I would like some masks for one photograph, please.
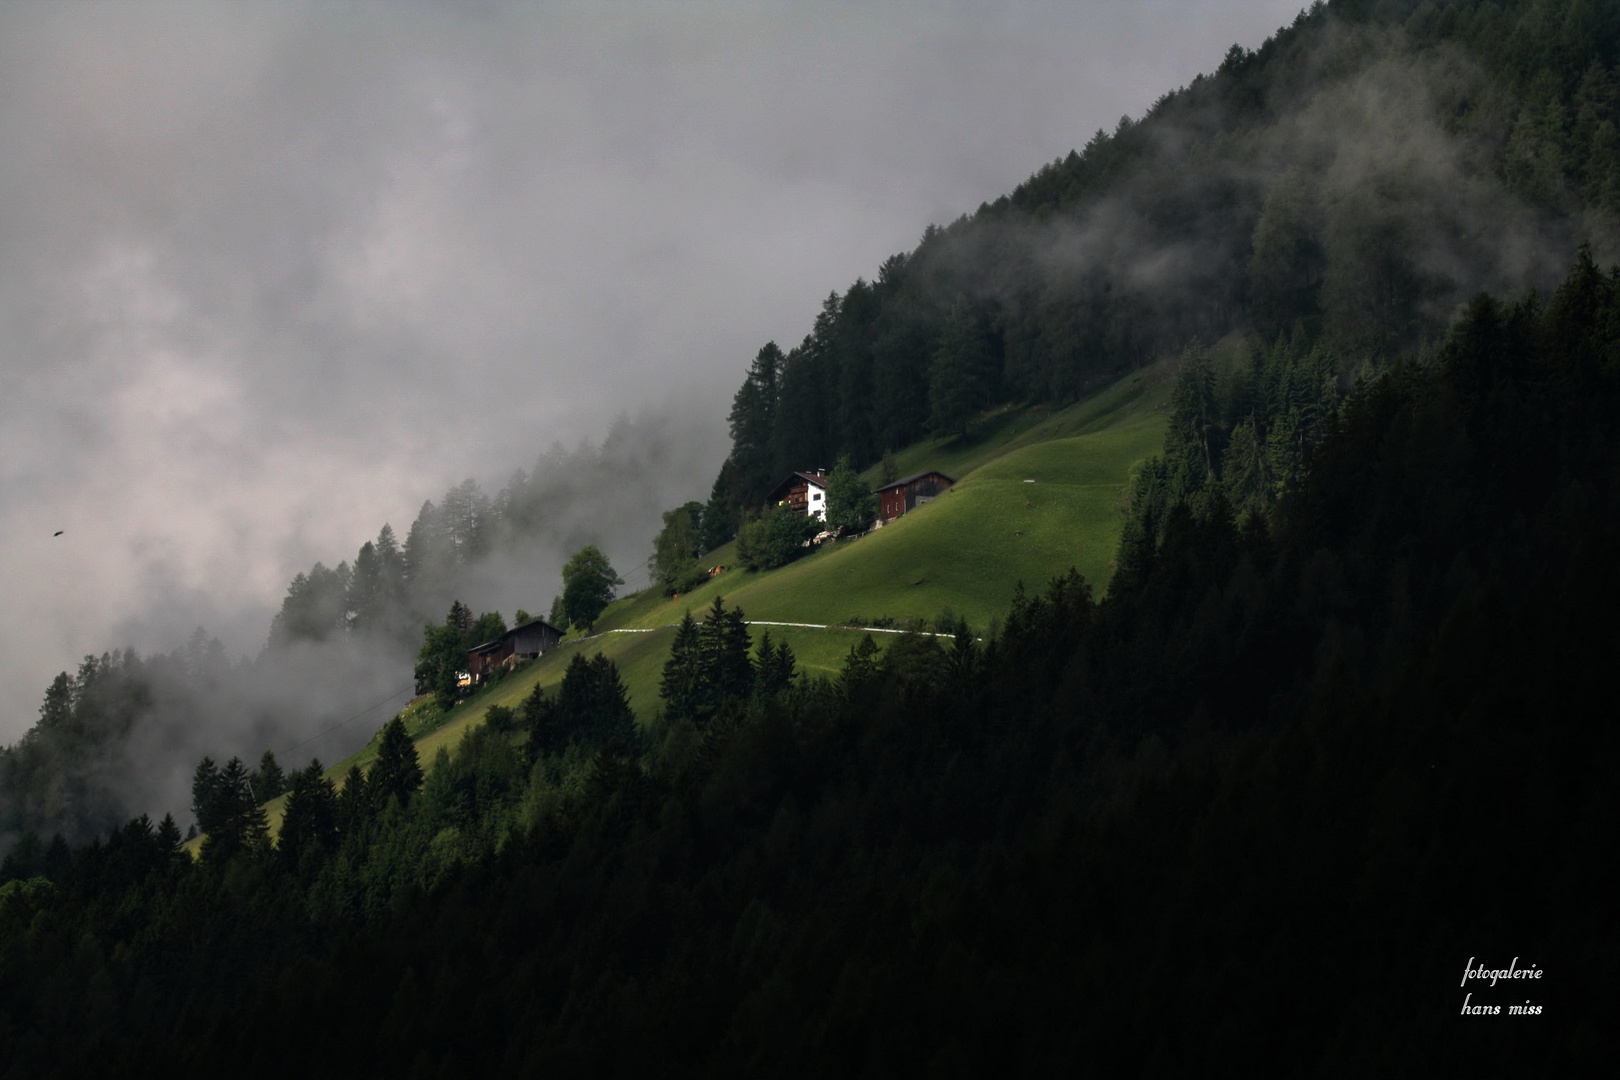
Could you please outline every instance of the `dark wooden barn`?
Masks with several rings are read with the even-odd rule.
[[[887,522],[942,494],[954,484],[953,479],[935,470],[931,470],[900,479],[875,490],[879,500],[879,521]]]
[[[560,642],[563,632],[543,620],[534,620],[509,630],[501,637],[474,647],[468,653],[467,670],[475,681],[480,681],[503,664],[521,659],[535,658],[555,647]]]
[[[466,669],[475,682],[481,680],[512,655],[510,644],[504,637],[476,646],[469,650]]]
[[[521,658],[534,658],[556,647],[563,635],[562,631],[546,622],[537,619],[509,630],[502,640],[510,642],[512,655]]]

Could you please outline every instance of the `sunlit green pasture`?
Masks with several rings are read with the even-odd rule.
[[[560,647],[485,687],[444,715],[429,696],[413,701],[402,714],[424,764],[442,747],[452,752],[493,705],[517,708],[537,685],[558,685],[573,655],[601,652],[617,663],[639,722],[649,724],[660,711],[659,681],[676,624],[688,609],[699,620],[716,595],[745,610],[756,644],[765,631],[791,645],[804,676],[833,676],[864,632],[854,625],[936,623],[945,614],[964,617],[979,630],[1004,614],[1018,582],[1033,590],[1073,566],[1102,594],[1110,578],[1122,520],[1116,507],[1133,465],[1161,449],[1170,381],[1162,365],[1154,365],[1059,413],[1011,407],[994,410],[975,423],[968,439],[925,440],[894,455],[899,476],[935,468],[958,479],[953,489],[863,538],[842,540],[785,567],[758,574],[734,565],[734,543],[710,553],[704,563],[727,569],[692,592],[670,599],[651,589],[615,601],[599,619],[594,637],[565,639]],[[328,770],[339,783],[352,764],[367,768],[376,757],[378,735],[368,745]],[[272,830],[278,832],[284,809],[285,796],[265,804]],[[816,627],[766,626],[763,622],[808,623]]]

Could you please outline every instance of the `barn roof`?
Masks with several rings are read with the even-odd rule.
[[[499,638],[469,648],[469,655],[490,651],[516,636],[521,632],[533,629],[537,627],[545,627],[561,637],[564,632],[558,629],[542,619],[535,619],[508,630]]]
[[[875,489],[874,493],[885,491],[906,486],[916,481],[929,476],[938,476],[947,483],[954,484],[954,480],[948,476],[936,470],[929,470],[899,479]]]
[[[564,632],[543,619],[534,619],[519,626],[514,627],[508,631],[506,636],[511,636],[516,634],[521,631],[528,630],[537,627],[545,627],[559,634]]]

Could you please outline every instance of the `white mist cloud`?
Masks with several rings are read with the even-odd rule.
[[[491,492],[554,440],[601,439],[615,414],[660,412],[705,443],[679,462],[670,500],[705,495],[724,448],[724,411],[750,357],[765,340],[798,341],[826,295],[915,243],[922,230],[1000,196],[1038,167],[1217,63],[1232,40],[1254,44],[1294,15],[1297,1],[1115,2],[1076,4],[331,5],[34,4],[0,10],[0,421],[0,742],[28,727],[50,677],[91,651],[175,648],[200,621],[237,652],[257,652],[289,577],[315,561],[348,558],[386,519],[402,534],[421,502],[471,474]]]

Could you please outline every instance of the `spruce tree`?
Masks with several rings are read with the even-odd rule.
[[[354,764],[346,775],[343,786],[337,797],[337,808],[339,827],[345,837],[352,835],[362,827],[371,814],[374,802],[371,787],[359,764]]]
[[[769,632],[765,631],[762,635],[755,662],[755,690],[761,698],[769,698],[780,694],[789,688],[796,674],[794,653],[786,642],[774,643]]]
[[[779,474],[785,475],[792,469],[825,468],[838,448],[832,442],[832,421],[835,404],[831,399],[837,390],[831,343],[839,298],[833,293],[825,302],[810,335],[783,358],[778,371],[778,410],[773,437]]]
[[[531,760],[536,759],[543,753],[556,753],[566,748],[568,734],[555,700],[537,683],[519,707],[517,719],[529,730],[528,750]]]
[[[181,843],[181,832],[171,813],[166,813],[159,825],[156,832],[156,841],[160,851],[166,854],[172,854],[177,851]]]
[[[956,685],[965,690],[973,685],[980,662],[978,644],[966,619],[960,617],[954,626],[953,640],[949,655],[949,666]]]
[[[728,457],[722,466],[712,486],[710,497],[703,510],[701,537],[704,550],[712,551],[736,537],[749,501],[743,485],[742,474],[732,459]]]
[[[56,833],[45,850],[42,861],[40,873],[54,881],[59,880],[72,866],[72,851],[61,833]]]
[[[391,608],[404,603],[406,587],[406,575],[405,560],[391,525],[384,523],[375,542],[375,550],[382,592],[380,600]]]
[[[68,727],[72,717],[75,687],[73,679],[64,672],[58,674],[46,692],[44,701],[41,707],[38,725],[40,730],[64,729]]]
[[[980,317],[965,300],[958,300],[952,307],[934,354],[929,386],[930,426],[936,434],[966,434],[968,423],[976,412],[985,407],[993,396],[996,367],[993,345]]]
[[[633,714],[623,682],[614,663],[599,652],[588,660],[576,653],[567,670],[557,698],[557,709],[571,733],[594,747],[616,737],[627,745],[634,741],[636,734]]]
[[[396,716],[383,729],[376,762],[371,772],[369,783],[373,790],[373,800],[380,809],[391,798],[397,798],[402,805],[408,803],[412,794],[421,786],[423,776],[415,747],[400,717]]]
[[[208,829],[202,852],[205,859],[212,862],[223,862],[239,852],[259,853],[269,849],[268,822],[253,793],[247,768],[238,757],[232,757],[218,773],[209,810],[212,827]]]
[[[258,802],[263,803],[280,796],[286,789],[285,777],[282,770],[276,760],[273,752],[266,750],[262,756],[259,766],[251,778],[252,791]]]
[[[783,353],[773,341],[760,349],[743,384],[736,393],[729,417],[732,451],[730,459],[737,468],[740,487],[747,504],[759,503],[780,478],[773,441],[776,427],[779,371],[784,361]]]
[[[735,607],[722,615],[718,630],[720,643],[718,668],[714,674],[722,699],[733,698],[746,701],[752,691],[755,672],[749,656],[752,647],[751,636],[742,609]]]
[[[741,609],[725,610],[722,597],[716,596],[698,631],[698,710],[693,718],[704,722],[713,718],[727,699],[747,700],[752,690],[754,671],[750,658],[751,640]]]
[[[286,802],[279,842],[280,854],[289,867],[297,869],[301,862],[335,846],[338,834],[338,812],[336,791],[331,781],[323,777],[324,769],[317,758],[307,767],[294,773]]]
[[[848,696],[853,696],[871,684],[879,676],[878,659],[880,650],[869,632],[848,652],[838,680],[838,686]]]
[[[199,763],[195,771],[192,786],[192,810],[198,829],[203,833],[211,832],[217,822],[215,811],[219,781],[219,769],[210,757],[205,756]]]
[[[352,614],[350,629],[360,633],[373,628],[380,619],[380,612],[384,602],[384,586],[382,578],[382,568],[373,543],[367,540],[359,550],[353,567],[347,600],[347,608]]]
[[[685,717],[695,721],[699,718],[702,677],[701,641],[698,626],[688,609],[678,626],[669,657],[664,666],[660,682],[660,695],[664,702],[666,716],[670,718]]]

